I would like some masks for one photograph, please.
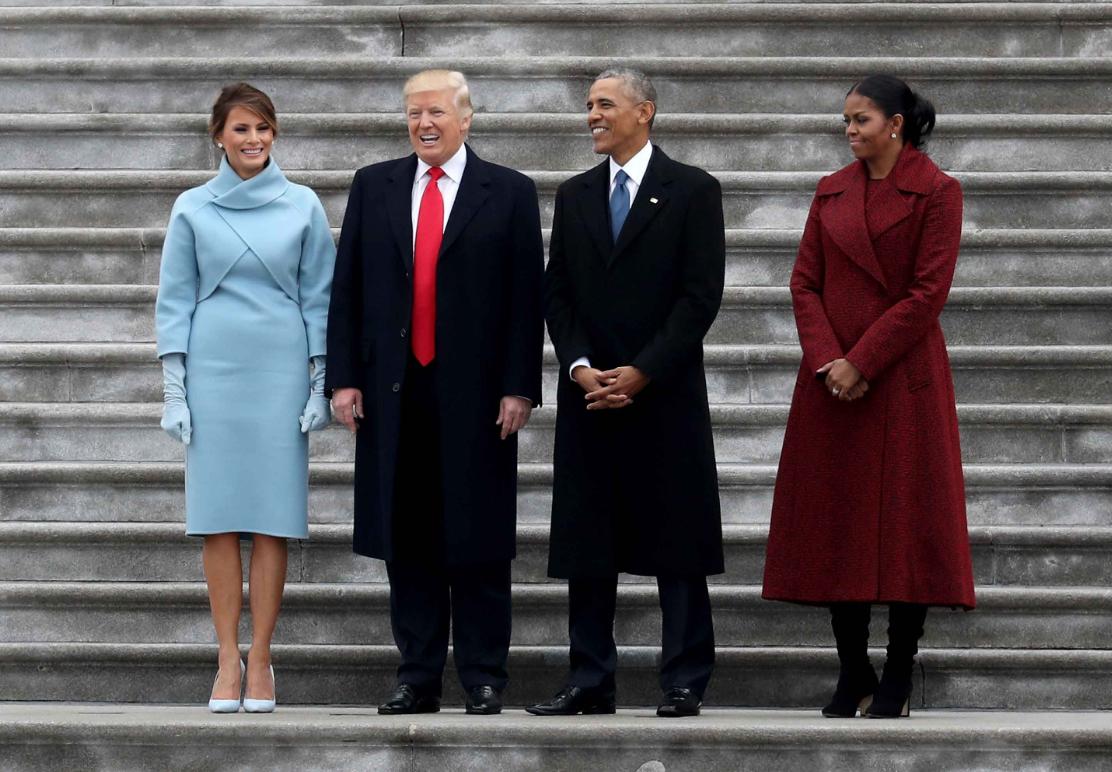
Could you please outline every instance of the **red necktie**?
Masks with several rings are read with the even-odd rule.
[[[440,167],[430,167],[428,173],[430,179],[422,196],[418,215],[414,253],[414,287],[411,346],[414,356],[422,366],[428,365],[435,357],[436,291],[436,272],[437,260],[443,236],[444,204],[437,182],[445,173]]]

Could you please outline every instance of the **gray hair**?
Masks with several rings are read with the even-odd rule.
[[[632,68],[619,66],[605,69],[595,77],[593,82],[605,79],[618,79],[622,81],[630,93],[638,102],[647,101],[657,105],[657,93],[655,87],[646,73]],[[649,125],[651,129],[656,113],[650,120]]]

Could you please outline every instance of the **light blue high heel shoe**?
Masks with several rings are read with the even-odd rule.
[[[243,707],[245,712],[252,713],[269,713],[274,711],[276,706],[276,699],[254,699],[245,697],[243,701]],[[274,675],[273,667],[270,665],[270,676],[276,693],[276,685]]]
[[[210,697],[208,704],[210,712],[215,713],[236,713],[240,708],[241,703],[240,699],[216,699]],[[242,689],[246,668],[244,662],[239,660],[241,674],[240,683],[240,691]],[[219,679],[219,672],[216,678]],[[216,679],[214,679],[214,688],[215,684]]]

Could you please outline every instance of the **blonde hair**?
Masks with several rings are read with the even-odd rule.
[[[419,72],[408,79],[403,88],[403,99],[417,92],[451,89],[455,91],[455,105],[465,117],[474,114],[468,85],[465,77],[461,72],[444,69],[431,69]]]

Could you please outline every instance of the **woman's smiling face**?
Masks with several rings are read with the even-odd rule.
[[[241,178],[248,179],[258,174],[267,164],[274,139],[274,131],[270,123],[254,112],[242,106],[235,106],[230,110],[223,131],[215,138],[223,146],[228,162]]]

